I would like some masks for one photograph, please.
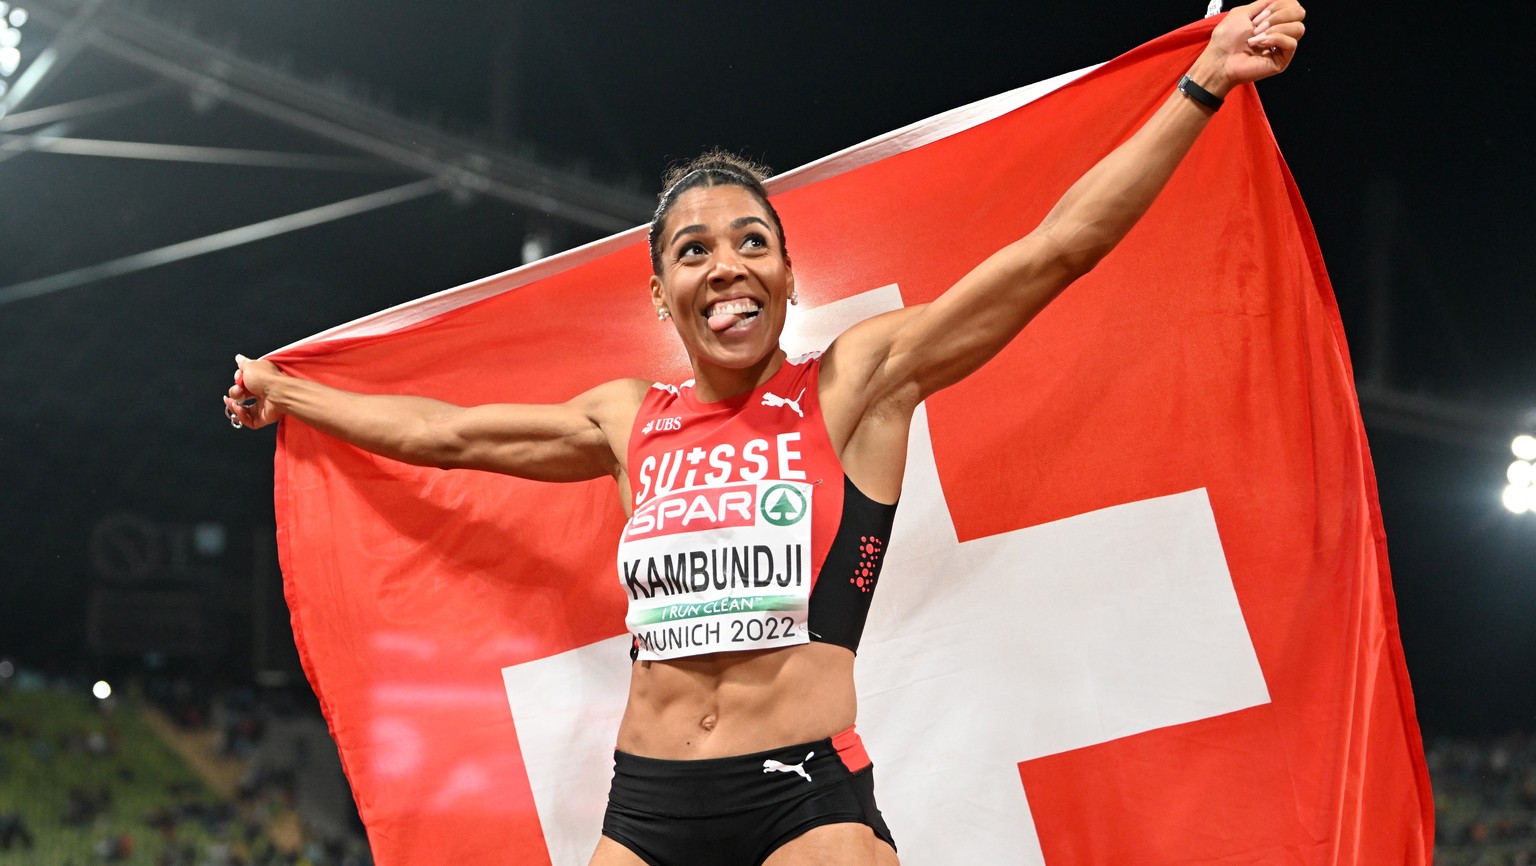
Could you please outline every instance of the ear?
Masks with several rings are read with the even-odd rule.
[[[654,310],[659,315],[662,310],[665,309],[665,300],[662,289],[662,282],[659,276],[653,275],[650,279],[650,288]]]
[[[786,297],[794,293],[796,286],[794,273],[791,267],[787,273],[786,285],[788,290]],[[787,259],[785,264],[788,264]]]

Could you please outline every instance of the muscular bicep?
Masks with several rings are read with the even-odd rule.
[[[565,404],[547,405],[493,404],[453,409],[445,420],[447,453],[441,463],[450,467],[483,469],[537,480],[570,481],[591,479],[614,473],[614,457],[601,428],[583,413]]]
[[[1036,232],[996,252],[931,303],[912,309],[887,335],[878,375],[870,382],[877,395],[889,394],[909,398],[913,403],[968,376],[1004,348],[1053,299],[1084,270],[1062,252],[1059,244],[1047,233]]]
[[[441,465],[488,470],[541,481],[577,481],[621,474],[629,430],[645,383],[623,380],[602,385],[564,403],[543,405],[513,404],[490,404],[472,407],[451,407],[437,423],[445,450]]]

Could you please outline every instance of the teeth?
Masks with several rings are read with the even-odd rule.
[[[745,314],[757,312],[761,309],[758,302],[748,299],[738,299],[716,303],[705,310],[703,315],[708,316],[736,314]]]

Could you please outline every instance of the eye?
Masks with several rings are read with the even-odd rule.
[[[688,241],[678,248],[677,253],[677,258],[681,260],[692,257],[707,254],[707,251],[703,245],[696,241]]]
[[[762,233],[752,232],[745,236],[741,243],[742,249],[751,250],[765,250],[769,248],[769,243],[766,237]]]

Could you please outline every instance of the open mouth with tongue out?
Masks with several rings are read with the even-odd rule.
[[[758,301],[743,298],[720,301],[705,308],[702,313],[711,329],[716,332],[746,328],[761,313],[762,307]]]

